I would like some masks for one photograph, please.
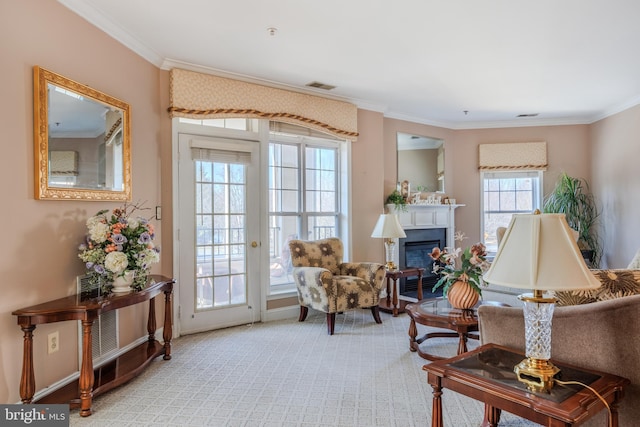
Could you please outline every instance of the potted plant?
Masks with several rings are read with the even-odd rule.
[[[406,206],[407,202],[405,198],[401,194],[398,190],[394,190],[386,199],[385,204],[392,204],[395,206],[396,210],[406,212],[407,210]]]
[[[486,247],[480,242],[466,248],[442,248],[434,247],[430,255],[434,262],[433,272],[439,275],[439,279],[433,287],[432,291],[435,292],[439,287],[443,287],[443,294],[449,301],[454,308],[465,309],[470,309],[476,304],[482,293],[481,287],[485,285],[482,276],[490,264],[486,260]],[[461,241],[466,238],[462,232],[456,232],[455,241]]]
[[[544,199],[543,208],[544,213],[564,213],[569,226],[578,232],[578,245],[582,252],[584,258],[590,262],[592,266],[598,266],[601,255],[601,250],[597,234],[594,226],[599,215],[594,196],[590,191],[587,181],[581,178],[571,177],[563,171],[553,191]]]

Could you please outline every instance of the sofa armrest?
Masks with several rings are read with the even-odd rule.
[[[524,322],[523,311],[521,307],[509,307],[493,305],[480,305],[478,308],[478,319],[481,344],[494,343],[518,350],[524,351],[525,347]]]

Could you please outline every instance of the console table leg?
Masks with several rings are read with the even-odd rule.
[[[151,342],[155,341],[156,322],[155,305],[155,296],[149,300],[149,309],[147,326],[147,330],[149,335],[148,337],[148,341]]]
[[[165,303],[164,324],[163,331],[164,349],[164,353],[163,360],[171,360],[171,350],[172,328],[172,289],[164,291],[165,297]]]
[[[22,325],[21,328],[24,332],[23,353],[23,362],[20,387],[20,395],[23,403],[27,404],[31,403],[35,390],[35,377],[33,363],[33,332],[37,326],[28,324],[30,325]]]
[[[88,319],[86,320],[82,320],[83,340],[82,353],[82,362],[79,381],[80,399],[80,416],[85,417],[90,416],[92,412],[91,410],[93,393],[94,377],[92,355],[92,328],[94,319]]]

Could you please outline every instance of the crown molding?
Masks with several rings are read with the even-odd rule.
[[[640,94],[622,103],[613,106],[592,117],[590,123],[594,123],[598,121],[626,110],[634,107],[640,104]]]
[[[591,124],[636,106],[640,104],[640,95],[606,109],[589,117],[546,119],[529,118],[520,120],[504,121],[464,122],[440,121],[414,116],[399,112],[389,111],[387,106],[369,101],[331,94],[321,90],[296,86],[198,65],[163,57],[155,51],[139,41],[116,23],[106,18],[99,9],[88,3],[81,0],[56,0],[61,4],[113,38],[129,49],[160,69],[167,70],[176,67],[185,69],[267,86],[355,104],[358,108],[382,113],[384,117],[453,130],[463,130],[497,128],[554,126]]]
[[[112,21],[106,18],[102,12],[90,4],[80,0],[56,0],[60,3],[99,29],[154,65],[159,67],[163,60],[162,56],[150,48],[128,33],[121,27]]]

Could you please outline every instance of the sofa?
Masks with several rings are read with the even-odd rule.
[[[619,409],[619,426],[624,427],[637,426],[640,418],[640,270],[591,270],[602,283],[601,288],[589,291],[556,292],[559,304],[555,309],[552,324],[552,358],[565,363],[615,374],[629,379],[631,383],[624,391],[624,398]],[[511,307],[483,305],[478,308],[479,326],[481,343],[494,343],[524,351],[525,345],[524,319],[521,303]],[[604,411],[583,425],[590,426],[607,426]]]

